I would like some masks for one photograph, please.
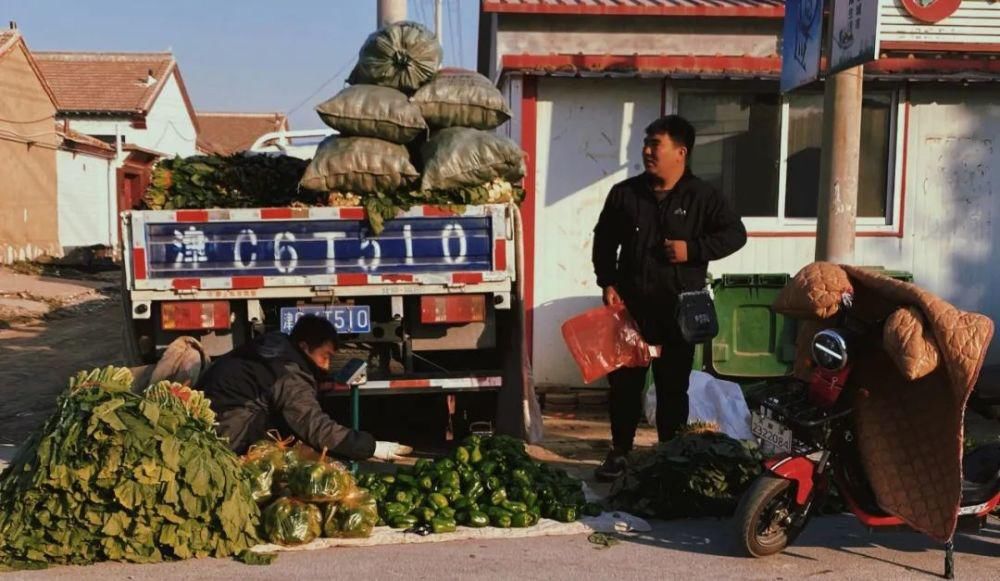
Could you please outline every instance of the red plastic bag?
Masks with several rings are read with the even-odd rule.
[[[603,306],[585,312],[566,321],[562,326],[562,331],[565,342],[580,369],[585,383],[591,383],[617,369],[624,367],[641,367],[648,366],[652,358],[658,356],[660,349],[651,346],[643,339],[634,320],[629,314],[623,303],[608,307]]]

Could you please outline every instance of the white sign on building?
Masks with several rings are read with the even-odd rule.
[[[878,59],[880,17],[879,0],[833,0],[833,6],[831,35],[830,74]]]

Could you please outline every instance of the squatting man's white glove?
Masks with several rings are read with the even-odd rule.
[[[400,460],[405,456],[413,452],[412,447],[393,442],[383,441],[377,441],[374,454],[374,458],[386,461],[393,461]]]

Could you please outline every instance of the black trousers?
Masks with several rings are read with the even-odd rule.
[[[659,442],[670,440],[687,423],[689,406],[687,390],[694,357],[695,347],[677,338],[663,343],[661,357],[653,360],[651,365],[656,389],[656,421]],[[613,447],[617,450],[628,451],[632,450],[635,433],[643,413],[643,389],[648,368],[623,368],[610,373],[608,377],[611,388],[609,396],[610,417]]]

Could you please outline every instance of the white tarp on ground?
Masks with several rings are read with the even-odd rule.
[[[462,540],[505,539],[599,533],[649,532],[652,527],[642,519],[623,512],[608,512],[596,517],[585,517],[574,523],[563,523],[543,518],[535,526],[524,528],[510,528],[506,529],[491,527],[479,528],[459,527],[456,532],[422,536],[387,527],[377,527],[369,538],[351,539],[321,538],[307,544],[288,547],[270,544],[259,545],[253,548],[253,552],[264,553],[290,551],[306,551],[337,547],[353,547],[444,542]]]

